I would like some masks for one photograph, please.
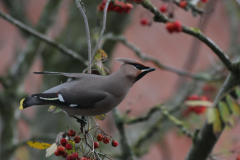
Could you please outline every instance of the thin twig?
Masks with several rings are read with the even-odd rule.
[[[88,20],[86,15],[81,4],[80,5],[81,0],[75,0],[75,2],[81,13],[83,17],[85,26],[87,39],[88,51],[88,73],[91,73],[91,46],[90,33],[89,29]]]
[[[240,0],[235,0],[236,2],[239,6],[240,8]]]
[[[140,122],[144,122],[151,118],[154,113],[156,113],[156,111],[160,110],[160,108],[161,104],[159,105],[157,105],[151,108],[147,114],[143,116],[138,116],[140,117],[134,118],[135,119],[130,118],[125,121],[125,124],[135,124]]]
[[[4,13],[0,10],[0,17],[1,17],[26,32],[43,41],[49,45],[50,45],[61,51],[62,53],[82,62],[86,65],[86,61],[83,57],[79,55],[75,52],[72,50],[61,44],[59,44],[55,42],[48,37],[41,33],[26,25],[14,18],[9,15],[8,15]]]
[[[208,81],[209,79],[202,77],[198,75],[191,74],[190,72],[183,70],[179,70],[179,69],[164,65],[160,61],[153,57],[148,54],[142,52],[138,47],[131,43],[127,41],[125,37],[123,36],[117,36],[110,33],[106,35],[105,35],[103,39],[104,41],[108,40],[112,40],[121,42],[123,44],[127,47],[134,51],[136,55],[144,61],[149,61],[153,63],[160,68],[164,70],[170,71],[182,76],[184,76],[192,78],[196,80],[199,80]]]
[[[105,5],[103,18],[103,22],[102,29],[100,34],[96,45],[92,55],[92,60],[91,58],[92,62],[94,58],[100,42],[105,30],[106,26],[107,12],[109,4],[111,1],[112,0],[107,0],[106,4]]]

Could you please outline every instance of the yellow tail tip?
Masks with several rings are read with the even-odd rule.
[[[23,103],[25,99],[25,98],[20,101],[20,105],[19,110],[22,110],[23,108]]]

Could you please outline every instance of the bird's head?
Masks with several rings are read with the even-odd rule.
[[[125,75],[134,80],[134,82],[138,81],[140,79],[145,75],[148,73],[153,71],[157,69],[153,68],[147,66],[136,60],[128,58],[116,58],[116,60],[124,64],[120,67],[120,69]]]

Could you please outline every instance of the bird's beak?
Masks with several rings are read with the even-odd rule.
[[[151,72],[157,70],[154,68],[150,68],[142,70],[142,72]]]

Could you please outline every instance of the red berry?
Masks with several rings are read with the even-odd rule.
[[[174,24],[174,30],[177,32],[181,32],[182,30],[182,26],[180,22],[181,21],[176,21],[172,24]]]
[[[69,129],[68,135],[71,136],[75,136],[76,134],[76,132],[75,131],[71,129],[70,131]]]
[[[56,150],[55,150],[54,154],[57,156],[63,155],[61,153]]]
[[[80,136],[76,136],[74,139],[75,143],[79,143],[81,140]]]
[[[69,143],[65,145],[65,147],[67,150],[71,150],[73,148],[71,144],[70,145]]]
[[[137,3],[142,2],[142,0],[135,0],[133,1]]]
[[[208,0],[200,0],[204,3],[208,2]]]
[[[192,95],[188,97],[187,96],[187,100],[199,100],[200,99],[198,95],[194,94],[195,95]]]
[[[65,148],[63,146],[59,146],[57,149],[58,152],[62,154],[63,152],[64,154]]]
[[[144,18],[143,19],[142,18],[140,22],[143,26],[148,25],[149,21],[148,23],[148,19]]]
[[[78,157],[78,153],[72,153],[71,157],[72,155],[72,157],[77,159]]]
[[[179,5],[181,8],[185,8],[187,5],[188,4],[187,1],[184,0],[180,2]]]
[[[82,158],[79,159],[81,160],[87,160],[87,158],[86,157],[82,157]]]
[[[60,142],[62,146],[64,146],[68,143],[66,139],[64,138],[62,138]]]
[[[165,13],[167,10],[167,6],[166,5],[162,5],[163,6],[160,6],[159,10],[161,11],[159,12]]]
[[[103,138],[103,143],[108,144],[110,140],[109,139],[107,136]]]
[[[100,148],[99,147],[99,143],[98,142],[94,142],[94,149]]]
[[[98,141],[102,141],[103,137],[100,133],[99,135],[98,133],[97,138]]]
[[[117,147],[118,145],[118,143],[115,139],[113,142],[112,140],[112,145],[113,147]]]
[[[70,155],[68,155],[65,160],[74,160],[74,158]]]
[[[167,22],[166,25],[166,29],[167,29],[169,33],[173,33],[175,31],[175,27],[173,23],[171,22]]]
[[[129,13],[133,7],[133,5],[129,3],[126,3],[126,5],[125,9],[126,13]]]
[[[62,155],[63,158],[66,158],[68,155],[69,154],[65,151]]]

